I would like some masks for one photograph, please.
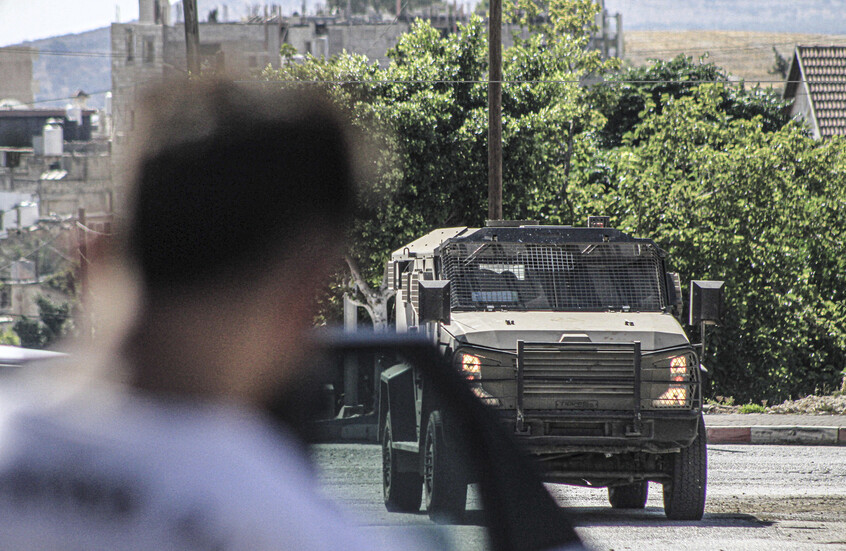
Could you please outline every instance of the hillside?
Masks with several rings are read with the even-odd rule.
[[[768,73],[776,62],[773,47],[790,63],[796,44],[810,45],[825,44],[846,45],[846,35],[807,34],[727,31],[624,31],[626,63],[636,66],[644,64],[650,59],[670,59],[682,53],[697,58],[708,52],[708,60],[725,69],[736,80],[745,80],[748,86],[760,82],[762,86],[772,85],[777,88],[781,88],[782,75]]]
[[[33,78],[37,83],[35,99],[39,107],[63,107],[79,88],[91,95],[89,107],[103,107],[104,93],[111,88],[110,57],[110,29],[105,27],[82,33],[65,35],[24,43],[23,45],[36,48],[41,52],[33,64]],[[57,101],[46,101],[61,98]]]
[[[843,0],[683,0],[605,0],[607,11],[614,13],[623,13],[623,30],[683,30],[687,29],[801,33],[836,34],[844,32]]]

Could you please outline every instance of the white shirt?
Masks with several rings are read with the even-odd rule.
[[[332,549],[369,550],[378,549],[318,494],[317,481],[299,445],[258,414],[233,407],[143,397],[109,389],[89,390],[58,400],[19,389],[16,395],[0,401],[0,549],[119,550],[123,549],[194,550]]]

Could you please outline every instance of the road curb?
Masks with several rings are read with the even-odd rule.
[[[709,443],[714,444],[766,444],[846,446],[846,428],[842,427],[807,426],[752,426],[742,427],[733,426],[729,427],[711,427],[706,429]]]

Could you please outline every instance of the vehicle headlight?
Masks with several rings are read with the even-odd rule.
[[[478,383],[471,386],[471,392],[480,399],[483,404],[490,406],[497,407],[501,407],[501,400],[496,397],[492,395],[482,388],[481,384]]]
[[[689,353],[675,356],[667,357],[657,360],[650,370],[651,403],[652,408],[681,408],[690,407],[691,401],[691,386],[694,382],[692,372],[695,357]]]
[[[471,354],[461,353],[459,356],[462,374],[469,380],[477,380],[481,378],[481,361],[479,357]]]

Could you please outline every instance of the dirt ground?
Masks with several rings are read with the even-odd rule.
[[[810,517],[825,516],[828,520],[835,516],[840,516],[846,519],[846,496],[810,496],[806,497],[792,496],[786,496],[776,499],[766,496],[744,496],[731,496],[709,497],[707,503],[707,512],[712,513],[740,513],[751,514],[762,520],[770,518],[780,518],[802,516],[812,521]]]

